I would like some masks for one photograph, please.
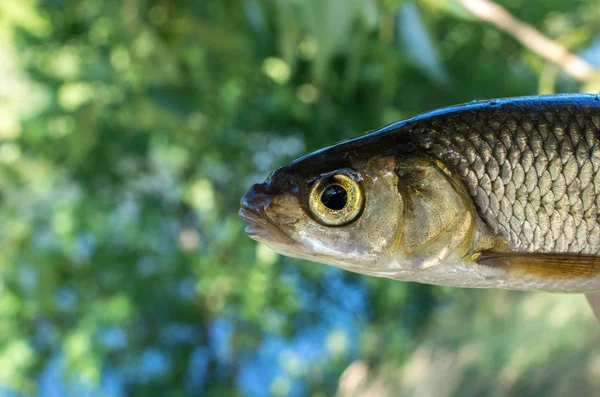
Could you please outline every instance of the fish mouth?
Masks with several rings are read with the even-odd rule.
[[[238,213],[241,218],[250,223],[245,229],[245,233],[252,239],[268,246],[276,252],[282,255],[296,258],[305,259],[309,258],[303,247],[290,237],[276,225],[272,223],[264,217],[257,211],[249,207],[242,204]]]
[[[238,213],[241,218],[250,223],[245,229],[245,233],[251,238],[257,241],[269,244],[278,244],[287,245],[292,244],[295,242],[276,225],[265,219],[265,215],[248,206],[242,205]]]
[[[245,230],[247,234],[248,232],[252,233],[260,228],[260,225],[263,225],[267,223],[261,216],[258,212],[246,206],[242,206],[237,214],[246,221],[251,223],[251,225],[247,226]]]

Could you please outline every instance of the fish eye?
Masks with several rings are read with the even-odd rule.
[[[338,211],[343,209],[346,205],[348,201],[348,194],[346,190],[341,186],[336,184],[331,184],[324,189],[320,197],[320,200],[323,205],[333,211]]]
[[[332,226],[341,226],[349,223],[356,219],[362,211],[364,199],[360,185],[348,175],[342,174],[338,174],[324,178],[315,184],[311,191],[309,199],[309,208],[315,220],[325,225]]]

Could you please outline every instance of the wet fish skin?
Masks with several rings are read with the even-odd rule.
[[[597,209],[600,202],[600,101],[597,95],[572,94],[515,98],[478,102],[444,109],[393,124],[375,132],[308,155],[277,170],[269,181],[252,188],[242,201],[243,207],[268,223],[271,230],[257,238],[284,254],[320,261],[367,274],[445,285],[573,292],[600,291],[600,265],[595,256],[600,254],[600,226]],[[325,175],[343,169],[356,170],[364,186],[367,206],[363,215],[353,224],[334,229],[311,225],[305,199],[314,183]],[[269,210],[273,214],[294,213],[294,220],[287,225],[278,224],[274,216],[265,215]],[[578,266],[568,266],[579,255],[591,255]],[[488,259],[507,252],[504,259],[494,262]],[[528,254],[527,261],[507,259],[519,257],[519,253]],[[286,201],[288,206],[275,209],[278,201]],[[368,242],[374,239],[382,240],[378,247]],[[371,260],[360,260],[361,250]],[[548,259],[550,255],[562,255],[560,260]],[[391,221],[398,224],[397,230],[390,226]],[[347,249],[339,240],[347,240]]]
[[[409,130],[417,138],[416,145],[460,175],[476,205],[480,216],[498,234],[505,238],[512,249],[534,252],[549,252],[599,254],[600,250],[600,227],[597,209],[600,204],[600,102],[596,96],[577,96],[523,99],[509,101],[485,102],[465,112],[453,112],[417,123]]]

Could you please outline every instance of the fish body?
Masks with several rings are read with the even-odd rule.
[[[329,264],[364,274],[441,285],[563,292],[592,292],[600,290],[600,100],[597,95],[570,94],[513,98],[484,101],[442,109],[392,124],[379,130],[308,155],[278,169],[265,182],[253,186],[242,200],[241,216],[252,223],[246,231],[253,238],[270,246],[282,254]]]

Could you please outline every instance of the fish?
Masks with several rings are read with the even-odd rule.
[[[245,230],[248,236],[283,255],[335,266],[358,274],[443,286],[586,294],[595,312],[600,313],[600,134],[600,96],[593,94],[563,94],[506,98],[472,102],[436,110],[392,124],[350,140],[311,153],[277,169],[263,182],[252,185],[241,201],[240,216],[250,223]]]

